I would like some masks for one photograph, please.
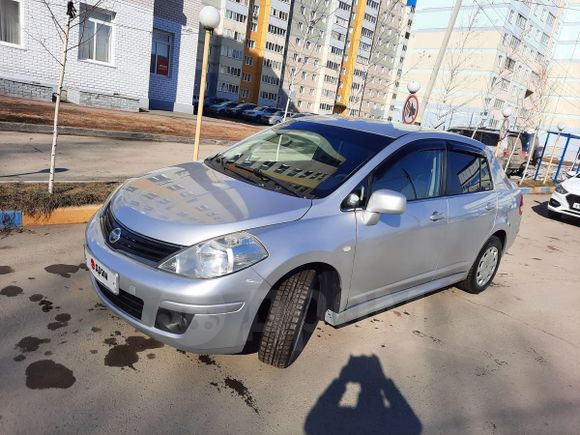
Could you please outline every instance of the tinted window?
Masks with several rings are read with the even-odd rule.
[[[444,154],[444,150],[425,149],[427,150],[419,150],[387,162],[383,167],[378,170],[375,174],[372,185],[372,190],[387,189],[396,191],[404,194],[408,201],[433,197],[441,196],[441,185],[442,163]]]
[[[331,193],[371,158],[393,141],[389,137],[334,126],[302,121],[295,121],[272,129],[265,130],[243,141],[220,154],[206,160],[206,164],[219,171],[261,187],[309,198],[321,198]]]
[[[490,170],[486,159],[478,155],[465,152],[455,151],[449,151],[447,163],[447,195],[453,195],[491,190],[492,186]]]

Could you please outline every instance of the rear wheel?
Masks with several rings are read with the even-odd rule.
[[[497,236],[492,236],[486,243],[478,255],[468,274],[467,278],[463,281],[457,284],[457,287],[469,293],[476,294],[480,293],[489,286],[498,270],[501,258],[502,248],[503,248],[501,240]]]
[[[291,275],[283,280],[276,290],[264,329],[259,348],[258,356],[261,361],[276,367],[283,368],[287,367],[295,360],[302,350],[305,340],[305,324],[308,317],[314,312],[313,296],[316,279],[316,270],[302,270]]]

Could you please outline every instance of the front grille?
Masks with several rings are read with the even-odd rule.
[[[129,229],[116,220],[110,208],[108,206],[102,217],[101,222],[104,237],[108,246],[115,250],[128,254],[139,259],[143,259],[150,263],[157,263],[180,250],[183,246],[173,244],[149,238],[139,234]],[[109,243],[109,235],[114,228],[121,228],[121,235],[119,240],[114,243]]]
[[[574,203],[580,203],[580,196],[578,195],[570,194],[566,196],[567,201],[571,210],[577,211],[579,210],[574,209],[573,206]]]
[[[98,281],[96,281],[99,288],[104,297],[116,307],[138,320],[141,320],[144,302],[143,300],[120,289],[118,295],[114,294]]]

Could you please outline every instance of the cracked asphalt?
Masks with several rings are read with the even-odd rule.
[[[580,255],[580,221],[548,219],[544,210],[548,196],[526,196],[525,214],[518,240],[503,260],[493,286],[480,295],[470,295],[452,287],[337,329],[320,322],[301,357],[289,369],[281,370],[261,364],[255,354],[222,356],[190,354],[165,346],[137,332],[102,306],[93,292],[83,262],[83,225],[34,227],[0,236],[0,433],[285,433],[433,433],[448,434],[543,433],[574,434],[580,426],[580,287],[577,268]]]

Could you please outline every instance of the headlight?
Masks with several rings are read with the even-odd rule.
[[[557,184],[555,191],[561,194],[566,194],[569,192],[561,185],[563,184],[559,184],[558,186]]]
[[[268,256],[266,249],[254,236],[244,232],[239,232],[205,241],[183,250],[160,265],[159,268],[166,271],[195,278],[213,278],[229,274],[246,268],[260,261]]]

